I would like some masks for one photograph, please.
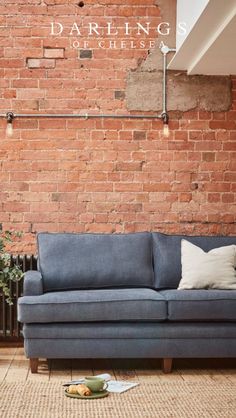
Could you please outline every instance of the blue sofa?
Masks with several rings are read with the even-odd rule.
[[[144,232],[132,234],[96,234],[42,233],[38,234],[38,271],[29,271],[25,274],[24,285],[24,296],[18,300],[18,320],[23,323],[24,346],[26,355],[30,360],[31,372],[37,372],[39,358],[163,358],[163,372],[171,372],[172,358],[203,357],[236,357],[236,290],[177,290],[181,275],[181,239],[184,238],[206,250],[222,246],[236,244],[236,237],[170,236],[159,233]]]

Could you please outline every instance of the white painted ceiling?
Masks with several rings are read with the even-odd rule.
[[[177,51],[167,67],[172,70],[184,70],[190,75],[196,74],[215,75],[236,75],[236,0],[209,0],[205,2],[205,7],[199,11],[200,15],[194,19],[193,27],[189,29],[189,33],[184,40],[177,42]],[[179,8],[177,19],[179,22],[181,18],[186,17],[186,10],[191,14],[191,2],[194,3],[198,0],[177,0]],[[189,9],[183,9],[185,4]]]

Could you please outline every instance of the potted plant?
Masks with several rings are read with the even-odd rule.
[[[12,243],[14,238],[21,236],[21,233],[10,231],[0,232],[0,290],[6,298],[6,302],[10,305],[13,304],[11,292],[10,287],[10,283],[19,281],[23,278],[23,273],[20,267],[17,263],[12,263],[11,256],[6,249],[7,245],[8,244]]]

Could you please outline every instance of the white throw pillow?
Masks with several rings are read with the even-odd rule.
[[[235,269],[236,259],[236,245],[231,245],[213,249],[206,253],[202,249],[186,240],[182,239],[181,242],[181,253],[182,277],[178,289],[236,289],[236,273]]]

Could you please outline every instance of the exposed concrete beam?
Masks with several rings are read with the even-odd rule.
[[[235,9],[232,13],[224,22],[216,33],[214,33],[207,43],[204,49],[200,53],[193,63],[189,66],[188,70],[188,74],[192,75],[197,74],[205,74],[205,73],[217,75],[231,74],[236,73],[236,59],[235,48],[233,44],[236,37],[236,6]]]
[[[215,51],[216,57],[212,57],[212,66],[208,58],[208,54],[217,41],[224,32],[230,23],[234,18],[236,14],[236,0],[227,0],[227,2],[220,0],[210,0],[197,21],[168,66],[169,69],[178,70],[184,70],[188,72],[188,74],[222,74],[222,72],[217,71],[217,65],[216,56],[218,61],[221,54],[221,50]],[[221,43],[221,48],[228,48],[228,58],[228,62],[225,62],[225,69],[223,74],[231,74],[227,68],[232,68],[230,57],[235,53],[229,49],[233,45],[233,39],[229,39],[226,35],[225,40],[225,45]],[[198,64],[201,60],[201,73]],[[206,64],[204,68],[204,58],[206,58]],[[236,73],[236,58],[235,60],[235,71]]]
[[[223,111],[228,110],[231,106],[231,82],[229,77],[207,76],[188,76],[184,73],[169,72],[167,88],[168,94],[168,110],[188,111],[197,107],[210,111]],[[162,107],[162,72],[160,71],[150,73],[145,71],[136,71],[129,74],[126,93],[127,106],[129,110],[150,111],[161,111]]]

